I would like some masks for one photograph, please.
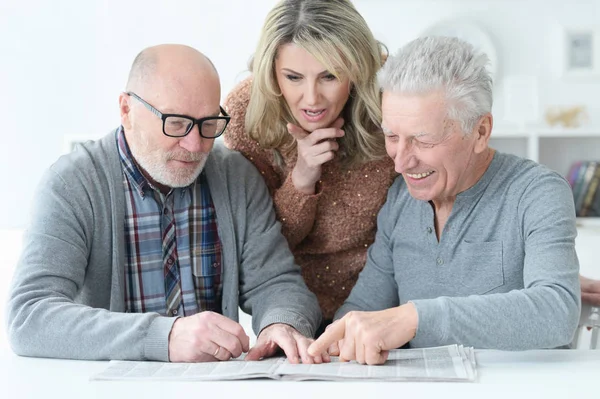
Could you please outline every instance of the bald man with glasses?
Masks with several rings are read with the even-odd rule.
[[[316,297],[306,288],[274,214],[270,196],[261,176],[243,156],[214,143],[224,131],[230,118],[220,106],[220,79],[212,63],[197,50],[182,45],[162,45],[142,50],[133,63],[125,91],[119,98],[121,126],[98,141],[86,143],[76,151],[59,159],[46,173],[36,195],[31,223],[15,274],[8,305],[8,333],[12,348],[19,355],[79,359],[116,359],[185,362],[228,360],[247,352],[247,361],[272,356],[281,348],[291,362],[316,363],[329,360],[326,354],[310,357],[307,350],[321,317]],[[259,337],[253,349],[238,319],[238,306],[253,316],[253,328]]]

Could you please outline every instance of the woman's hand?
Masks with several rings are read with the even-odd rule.
[[[315,186],[321,176],[322,165],[334,158],[335,154],[339,147],[336,139],[344,136],[344,132],[341,128],[344,122],[343,118],[338,118],[331,127],[327,128],[318,129],[310,133],[307,132],[300,127],[292,124],[287,125],[288,131],[296,140],[297,144],[298,158],[295,166],[292,172],[292,181],[296,189],[301,192],[309,195],[315,193]]]

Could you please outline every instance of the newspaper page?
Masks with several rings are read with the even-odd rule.
[[[175,363],[132,361],[111,361],[106,369],[90,378],[92,380],[161,380],[198,381],[231,380],[259,378],[273,378],[278,379],[277,368],[287,360],[282,357],[270,358],[259,361],[246,362],[241,357],[230,361],[220,362],[190,363]]]
[[[476,376],[475,369],[474,351],[470,348],[454,345],[450,346],[418,349],[392,350],[385,364],[373,366],[359,364],[355,362],[341,362],[336,358],[332,358],[332,363],[307,365],[302,364],[296,365],[285,362],[280,365],[277,371],[285,380],[328,380],[332,381],[355,380],[396,381],[474,381]]]
[[[130,361],[111,361],[105,370],[91,377],[92,380],[165,380],[198,381],[233,380],[259,378],[265,378],[300,381],[305,380],[347,381],[352,380],[393,381],[476,381],[476,366],[473,348],[454,345],[449,346],[418,349],[392,350],[385,364],[376,366],[362,365],[355,362],[340,362],[337,357],[332,357],[331,363],[315,364],[292,364],[282,357],[249,362],[239,358],[225,362],[187,363],[138,362]]]

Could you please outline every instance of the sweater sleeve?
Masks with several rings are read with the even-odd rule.
[[[15,271],[7,308],[8,338],[15,353],[26,356],[96,360],[149,360],[168,361],[168,336],[175,318],[163,317],[156,313],[134,314],[111,311],[106,308],[107,304],[100,298],[88,297],[89,293],[84,290],[85,282],[93,272],[99,278],[100,270],[87,270],[99,266],[89,264],[89,256],[94,238],[94,223],[107,223],[106,220],[95,220],[89,198],[97,193],[85,191],[79,184],[68,183],[52,169],[44,175],[34,198],[33,212],[30,226],[24,238],[22,254]],[[97,281],[97,285],[106,285],[108,298],[110,291],[111,254],[107,252],[102,270],[107,270],[106,281]]]
[[[270,194],[272,198],[277,217],[282,225],[282,232],[288,242],[289,246],[293,249],[310,233],[316,216],[318,200],[320,196],[320,191],[312,195],[303,194],[296,190],[291,179],[291,173],[287,173],[284,166],[280,167],[275,165],[273,150],[261,148],[258,142],[250,138],[245,129],[246,110],[250,99],[251,79],[246,79],[237,86],[227,97],[225,101],[225,107],[232,118],[224,136],[225,145],[229,148],[240,152],[256,167],[264,179]]]
[[[518,215],[521,226],[521,232],[525,245],[525,259],[523,267],[524,289],[487,295],[474,295],[466,297],[443,297],[413,301],[418,311],[419,325],[414,342],[434,342],[444,345],[452,343],[461,343],[479,348],[490,348],[506,350],[524,350],[538,348],[552,348],[567,345],[571,342],[578,322],[580,311],[580,290],[578,280],[578,264],[574,243],[576,232],[572,194],[565,180],[554,174],[548,174],[530,183],[518,204]]]

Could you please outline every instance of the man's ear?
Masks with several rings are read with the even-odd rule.
[[[131,97],[125,93],[121,93],[119,97],[119,101],[120,117],[122,126],[127,130],[131,130],[131,116],[130,114],[131,110],[129,101]]]
[[[476,137],[476,141],[474,149],[475,153],[481,153],[487,149],[493,125],[493,117],[491,113],[487,113],[481,117],[474,128],[473,133]]]

